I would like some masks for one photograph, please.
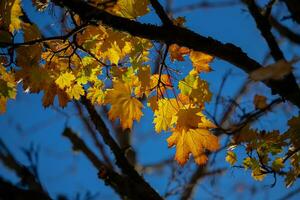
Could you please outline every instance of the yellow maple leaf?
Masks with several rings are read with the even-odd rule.
[[[21,27],[22,20],[21,22],[20,18],[23,14],[21,8],[21,0],[14,0],[13,4],[12,5],[10,14],[11,16],[9,28],[10,32],[14,32],[15,30],[19,30]]]
[[[147,0],[118,0],[113,10],[114,12],[123,17],[125,17],[131,19],[137,18],[138,16],[142,16],[146,14],[149,10],[147,7],[149,3],[149,1]]]
[[[176,146],[176,150],[175,159],[180,165],[184,165],[187,161],[190,153],[193,155],[194,159],[197,164],[201,165],[206,163],[208,158],[205,154],[205,150],[207,149],[211,151],[216,151],[219,147],[219,141],[217,137],[211,133],[210,134],[210,130],[197,128],[198,129],[191,129],[187,130],[183,129],[181,131],[175,130],[172,134],[167,140],[168,144],[169,147]]]
[[[126,83],[119,81],[114,81],[113,83],[113,87],[112,89],[108,89],[107,92],[105,99],[105,103],[111,104],[111,107],[108,114],[110,120],[116,120],[118,117],[120,120],[120,122],[123,129],[130,128],[132,128],[133,121],[135,120],[139,121],[141,117],[143,114],[141,110],[143,108],[143,104],[136,98],[132,95],[132,90],[131,86],[127,83]]]
[[[236,163],[237,159],[237,158],[236,154],[232,151],[227,151],[227,154],[225,158],[227,162],[231,165],[234,165]]]
[[[87,97],[92,103],[93,104],[97,103],[95,104],[102,105],[104,102],[105,94],[101,88],[95,87],[90,87],[87,91]]]
[[[16,97],[16,87],[17,83],[16,83],[14,75],[10,72],[7,72],[5,68],[0,63],[0,114],[5,112],[6,110],[6,104],[9,99],[15,99]]]
[[[73,98],[77,100],[79,100],[82,95],[84,95],[84,90],[81,84],[76,84],[66,89],[66,92],[71,99]]]
[[[155,116],[153,121],[155,124],[155,129],[158,133],[162,131],[162,130],[166,131],[170,128],[172,127],[172,122],[175,120],[172,118],[176,117],[176,114],[179,109],[179,103],[176,99],[172,98],[174,99],[160,99],[158,102],[158,108],[159,109],[155,110],[154,115]]]
[[[190,105],[185,105],[179,110],[175,118],[176,120],[176,127],[172,130],[173,132],[171,136],[167,140],[169,147],[176,146],[176,153],[175,158],[180,165],[184,165],[187,161],[190,153],[194,156],[195,162],[200,165],[205,164],[207,160],[207,156],[205,154],[205,150],[216,151],[219,147],[219,142],[218,138],[209,131],[209,129],[217,127],[202,114],[200,108],[196,108]]]
[[[213,61],[213,56],[211,56],[207,54],[201,52],[195,51],[191,51],[190,56],[190,58],[194,67],[198,73],[203,72],[210,72],[211,70],[209,63]]]
[[[70,72],[67,72],[60,74],[58,78],[55,81],[55,82],[59,87],[60,89],[64,89],[66,87],[70,87],[72,83],[75,79],[75,76]]]
[[[189,96],[188,97],[189,99],[195,103],[202,104],[203,104],[206,102],[210,101],[212,95],[209,89],[209,85],[208,84],[205,80],[201,80],[199,77],[199,75],[192,70],[183,80],[179,81],[178,87],[183,95]]]
[[[162,75],[157,74],[153,74],[150,79],[150,87],[151,89],[155,89],[158,97],[162,97],[166,90],[166,89],[170,89],[172,88],[172,84],[170,78],[170,76],[166,74],[160,74]]]

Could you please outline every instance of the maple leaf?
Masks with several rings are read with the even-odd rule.
[[[0,64],[0,114],[5,112],[6,110],[6,104],[9,99],[15,99],[16,97],[16,84],[14,75],[10,72],[7,72],[5,68]]]
[[[280,80],[284,78],[286,76],[291,73],[293,68],[291,64],[294,62],[288,62],[284,60],[279,60],[279,61],[273,64],[268,65],[264,67],[258,69],[250,73],[250,79],[251,79],[255,81],[260,81],[272,79],[275,80]]]
[[[219,147],[219,142],[218,138],[209,131],[210,128],[215,128],[216,126],[202,114],[200,108],[196,108],[189,106],[187,108],[185,104],[177,113],[176,116],[171,119],[176,121],[176,127],[172,129],[172,134],[167,140],[169,147],[176,146],[176,151],[175,158],[180,165],[184,165],[187,161],[191,152],[194,157],[195,162],[200,165],[206,163],[207,157],[205,154],[205,150],[216,151]]]
[[[141,91],[145,93],[147,96],[150,92],[150,84],[151,78],[150,80],[151,74],[151,70],[150,66],[146,66],[144,67],[140,66],[139,69],[138,76],[139,80],[141,83]]]
[[[174,121],[174,119],[172,118],[176,117],[176,113],[178,112],[180,106],[178,101],[174,98],[172,99],[160,99],[158,102],[158,108],[154,113],[154,117],[153,121],[155,124],[155,131],[159,133],[160,132],[163,130],[166,131],[170,128],[172,127],[172,121]]]
[[[185,95],[189,97],[193,102],[197,103],[202,104],[205,102],[211,101],[210,100],[212,95],[209,89],[208,83],[205,81],[200,79],[197,73],[194,73],[193,69],[183,80],[179,81],[178,87],[183,95]]]
[[[227,153],[226,158],[225,158],[227,162],[231,165],[234,165],[236,163],[237,159],[237,158],[236,154],[232,151],[227,151]]]
[[[74,84],[74,85],[66,89],[66,92],[71,99],[74,98],[74,99],[79,100],[82,95],[84,95],[84,90],[81,84]]]
[[[44,107],[48,107],[53,104],[54,99],[57,93],[57,88],[56,84],[50,84],[49,86],[45,88],[44,93],[44,95],[42,99],[43,105]]]
[[[184,61],[184,57],[182,56],[189,54],[190,52],[190,50],[186,47],[180,47],[180,46],[176,44],[172,44],[169,48],[168,50],[169,50],[171,61],[177,60],[180,61]]]
[[[264,96],[259,95],[255,95],[253,102],[255,107],[255,109],[263,109],[267,107],[267,98]]]
[[[142,16],[146,14],[150,10],[146,7],[148,6],[149,2],[148,0],[118,0],[113,10],[115,12],[120,16],[132,19],[139,17],[137,16]]]
[[[196,51],[191,51],[190,56],[190,58],[196,71],[199,73],[200,72],[210,72],[211,70],[209,63],[213,61],[214,57],[204,53]]]
[[[187,161],[189,157],[189,155],[191,152],[194,158],[194,159],[197,164],[201,165],[206,163],[208,158],[205,154],[205,149],[207,149],[211,151],[216,151],[219,147],[219,142],[217,137],[211,133],[206,129],[192,129],[186,130],[184,129],[180,131],[175,130],[172,134],[167,140],[168,144],[169,147],[176,146],[176,151],[175,158],[177,162],[181,165],[184,165]]]
[[[70,87],[72,83],[75,79],[75,76],[70,72],[64,72],[66,73],[61,73],[57,79],[56,78],[55,83],[60,87],[58,88],[64,89],[66,87]]]
[[[93,104],[97,103],[95,104],[102,105],[104,103],[105,95],[105,94],[102,88],[103,88],[103,82],[99,80],[96,82],[95,82],[93,86],[89,88],[88,87],[87,93],[87,97]]]
[[[42,100],[43,102],[43,106],[46,107],[47,107],[53,104],[55,97],[55,96],[59,96],[58,97],[59,106],[64,107],[65,107],[70,100],[70,98],[68,94],[63,90],[58,87],[55,83],[51,83],[53,84],[49,84],[46,88],[45,86],[44,93],[44,95]]]
[[[109,115],[109,119],[113,121],[119,118],[120,120],[121,125],[123,129],[130,128],[131,130],[133,122],[135,120],[139,121],[141,117],[143,114],[141,110],[143,107],[142,103],[136,98],[132,96],[132,90],[131,86],[127,83],[126,83],[119,81],[114,81],[113,83],[113,87],[112,89],[108,89],[105,98],[105,103],[110,104],[111,104],[111,107],[108,114]]]
[[[15,31],[20,29],[21,27],[22,22],[19,18],[23,15],[21,7],[21,0],[3,0],[1,1],[0,2],[0,14],[3,21],[4,22],[3,26],[4,26],[6,30],[8,30],[12,33]]]
[[[49,3],[49,0],[32,0],[32,4],[35,6],[38,11],[44,11],[47,7]]]
[[[151,76],[150,87],[152,89],[156,89],[156,92],[158,97],[162,97],[166,90],[172,88],[172,84],[170,78],[170,76],[166,74],[154,74]]]
[[[183,107],[177,112],[175,120],[176,120],[176,129],[178,130],[185,129],[185,130],[198,128],[198,126],[201,121],[201,117],[200,114],[201,110],[202,109],[193,107],[190,105],[186,105]]]
[[[284,163],[283,158],[276,158],[272,163],[272,168],[273,170],[278,172],[279,171],[284,167]]]

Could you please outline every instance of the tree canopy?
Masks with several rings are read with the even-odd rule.
[[[85,130],[90,133],[95,149],[91,149],[85,140],[79,136],[73,127],[66,125],[63,134],[72,144],[74,150],[82,152],[97,170],[99,178],[123,199],[162,199],[168,196],[160,194],[143,178],[143,171],[136,161],[136,153],[131,144],[132,130],[145,117],[150,117],[156,133],[168,134],[166,146],[176,148],[173,156],[177,168],[183,168],[187,165],[197,166],[187,185],[179,191],[182,200],[191,198],[198,181],[201,177],[223,173],[224,169],[210,170],[218,153],[225,152],[223,156],[234,172],[240,168],[250,171],[253,179],[261,181],[268,176],[274,177],[274,187],[278,176],[284,179],[287,189],[296,182],[300,174],[300,116],[295,115],[300,109],[300,95],[298,71],[299,52],[287,51],[285,46],[299,50],[300,38],[299,30],[300,20],[300,6],[297,0],[269,1],[262,2],[253,0],[214,2],[205,1],[180,7],[176,10],[171,8],[172,1],[166,1],[167,6],[156,0],[31,0],[36,12],[47,13],[47,19],[55,26],[52,34],[47,34],[41,25],[44,19],[36,20],[24,5],[30,1],[12,0],[0,0],[0,113],[5,116],[8,102],[13,104],[19,93],[42,93],[41,105],[46,108],[59,106],[59,112],[65,112],[64,108],[72,103],[75,107],[76,114],[85,126]],[[256,27],[251,28],[260,34],[260,41],[267,46],[267,53],[263,61],[255,59],[237,44],[222,42],[210,36],[201,35],[188,28],[186,18],[175,13],[213,6],[232,6],[237,4],[242,5]],[[52,199],[39,180],[36,171],[20,163],[8,149],[5,143],[0,140],[0,159],[5,166],[14,171],[22,180],[23,187],[18,187],[1,178],[0,188],[5,188],[16,196],[5,196],[10,192],[0,192],[0,197],[13,198],[24,197],[34,199]],[[220,69],[212,67],[220,60],[247,75],[245,81],[233,81],[230,70],[222,77],[204,78]],[[229,87],[239,87],[231,98],[222,97],[222,91],[227,80]],[[267,123],[276,123],[276,120],[284,120],[286,125],[279,130],[272,125],[265,129]],[[149,14],[158,17],[160,25],[143,21]],[[220,81],[219,90],[211,90],[211,81]],[[260,87],[270,90],[269,95],[258,92]],[[157,163],[162,167],[173,161]],[[262,118],[262,125],[259,129],[256,123]],[[96,148],[100,155],[93,152]],[[139,134],[137,129],[134,134]]]

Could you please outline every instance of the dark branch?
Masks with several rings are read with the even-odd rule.
[[[143,199],[161,199],[161,198],[157,192],[140,176],[134,168],[128,161],[124,155],[124,153],[122,150],[111,135],[110,135],[109,131],[101,117],[97,112],[92,104],[87,99],[83,97],[82,100],[83,105],[86,107],[91,118],[91,119],[99,133],[102,137],[105,143],[109,146],[113,153],[116,159],[116,163],[118,167],[122,170],[122,172],[130,178],[136,185],[136,190],[139,194],[143,195]]]
[[[248,73],[261,67],[262,67],[259,63],[249,57],[238,47],[230,43],[224,44],[210,37],[205,37],[185,28],[172,25],[167,27],[139,23],[139,22],[116,16],[87,4],[83,1],[79,0],[51,0],[56,4],[69,9],[78,14],[86,21],[102,22],[104,24],[120,31],[124,31],[134,36],[142,37],[147,39],[161,41],[168,44],[175,43],[181,46],[183,46],[215,56],[227,61],[237,66]],[[300,91],[294,77],[283,81],[274,81],[268,84],[272,91],[279,94],[299,107],[300,107]],[[277,86],[283,86],[279,88],[279,90]]]
[[[292,19],[299,24],[300,24],[300,7],[299,0],[283,0],[285,3],[288,9],[291,14]]]
[[[271,54],[276,61],[278,61],[285,58],[282,52],[279,47],[275,38],[271,32],[271,26],[269,23],[267,18],[261,14],[259,7],[256,4],[254,0],[244,0],[244,1],[248,7],[249,10],[251,14],[255,20],[257,27],[260,31],[262,35],[266,41],[271,51]]]
[[[167,14],[164,10],[162,6],[158,1],[159,0],[150,0],[152,6],[155,10],[156,14],[158,15],[162,22],[164,26],[166,26],[173,25],[172,21],[169,18]]]

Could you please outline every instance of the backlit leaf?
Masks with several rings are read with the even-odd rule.
[[[234,165],[236,163],[237,159],[237,158],[236,154],[232,151],[227,151],[227,153],[226,158],[225,158],[227,162],[231,165]]]
[[[136,98],[132,95],[132,89],[129,84],[121,82],[122,81],[115,81],[113,84],[113,88],[108,90],[105,99],[105,103],[107,103],[111,105],[111,107],[108,114],[110,120],[116,120],[118,117],[120,120],[120,122],[123,129],[130,128],[131,130],[133,122],[135,120],[139,121],[141,117],[143,114],[141,110],[143,107],[142,103]]]
[[[66,72],[61,74],[60,74],[58,78],[55,81],[55,83],[60,87],[58,88],[64,89],[66,87],[70,87],[72,83],[75,79],[75,77],[72,73],[68,72]]]
[[[190,56],[190,58],[192,62],[194,67],[198,73],[201,72],[207,72],[211,71],[210,65],[208,64],[213,61],[213,57],[207,54],[201,52],[195,51],[191,51]]]

